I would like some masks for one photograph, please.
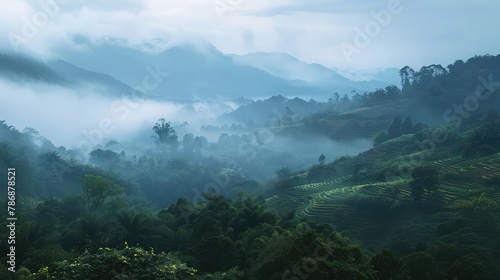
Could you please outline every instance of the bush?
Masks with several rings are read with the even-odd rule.
[[[26,254],[26,261],[22,264],[31,271],[37,271],[43,267],[48,266],[55,262],[63,261],[64,260],[73,258],[74,254],[63,249],[58,245],[49,245],[42,248],[33,250]]]
[[[71,262],[66,260],[61,262],[57,262],[48,267],[42,267],[37,273],[33,273],[29,279],[35,280],[48,279],[72,279],[76,280],[101,279],[138,279],[181,280],[197,279],[195,276],[196,270],[188,267],[183,263],[171,255],[163,253],[159,254],[155,254],[153,250],[149,251],[136,247],[128,247],[128,245],[122,250],[107,248],[100,248],[96,253],[92,254],[87,251],[82,255]]]

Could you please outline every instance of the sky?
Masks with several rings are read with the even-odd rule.
[[[495,36],[495,31],[500,22],[497,14],[500,9],[500,0],[462,0],[458,1],[446,0],[435,1],[427,0],[359,0],[355,1],[325,0],[189,0],[86,0],[19,0],[3,5],[0,11],[0,49],[6,51],[14,50],[49,57],[60,47],[75,47],[73,38],[81,35],[97,42],[109,38],[120,38],[134,47],[152,39],[161,39],[169,45],[190,38],[203,39],[211,43],[224,53],[241,54],[256,52],[284,52],[310,63],[319,63],[329,67],[353,69],[366,69],[410,66],[416,68],[435,63],[447,65],[458,59],[465,59],[478,54],[499,54],[500,36]]]

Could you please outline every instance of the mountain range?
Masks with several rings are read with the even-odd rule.
[[[301,61],[290,55],[281,53],[255,53],[243,55],[224,54],[207,42],[202,42],[178,44],[163,51],[154,53],[112,42],[97,44],[86,42],[79,49],[65,49],[58,52],[57,59],[43,62],[27,56],[0,55],[0,74],[9,78],[28,79],[67,86],[83,84],[96,86],[111,96],[125,96],[139,93],[156,99],[177,100],[207,100],[212,101],[233,100],[238,98],[257,99],[277,95],[288,97],[314,98],[326,100],[334,92],[349,93],[354,90],[363,92],[387,86],[398,79],[396,69],[386,69],[383,79],[368,73],[361,77],[348,78],[349,71],[340,71],[317,64],[309,64]]]

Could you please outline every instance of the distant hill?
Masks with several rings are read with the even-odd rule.
[[[320,110],[325,108],[326,104],[313,101],[308,101],[298,98],[289,99],[280,95],[281,96],[274,96],[264,100],[259,100],[246,105],[241,106],[235,110],[220,117],[220,119],[226,121],[237,122],[246,124],[250,122],[257,125],[282,125],[300,123],[303,118]]]
[[[48,62],[48,66],[52,69],[59,75],[65,78],[67,82],[76,85],[84,85],[92,84],[97,85],[107,92],[109,96],[136,96],[141,95],[144,93],[135,91],[128,85],[111,76],[86,70],[75,66],[62,60]]]
[[[283,53],[259,52],[242,55],[234,55],[232,56],[235,61],[244,65],[249,65],[267,72],[277,77],[289,80],[299,80],[316,84],[321,87],[331,87],[340,92],[349,92],[353,90],[363,91],[367,91],[386,86],[390,84],[395,79],[387,79],[382,75],[379,77],[364,75],[363,79],[356,79],[342,73],[343,72],[334,69],[330,69],[320,64],[314,63],[310,64],[299,60],[291,55]],[[391,71],[391,74],[395,74],[393,78],[399,79],[398,69],[395,73]]]
[[[395,68],[387,68],[377,69],[361,70],[349,69],[333,68],[332,70],[344,77],[350,80],[355,81],[377,82],[382,82],[389,85],[395,85],[400,86],[401,82],[399,71],[401,69]],[[372,90],[373,88],[369,89]]]
[[[33,59],[26,56],[21,56],[17,55],[15,56],[4,54],[0,54],[0,77],[11,79],[17,81],[27,80],[36,81],[41,81],[54,84],[58,84],[63,82],[64,78],[59,75],[52,69],[45,64],[39,61]]]
[[[103,74],[90,71],[77,67],[64,61],[52,61],[45,63],[33,58],[26,56],[17,56],[0,54],[0,76],[13,81],[20,82],[39,82],[59,85],[70,88],[81,87],[93,87],[101,92],[105,92],[107,96],[111,96],[118,97],[131,95],[133,90],[131,87],[108,75]],[[143,94],[135,92],[134,95]]]

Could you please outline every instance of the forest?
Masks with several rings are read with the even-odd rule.
[[[483,55],[457,61],[449,66],[431,65],[416,71],[407,66],[400,70],[401,85],[393,85],[367,92],[333,93],[327,101],[291,99],[279,95],[256,102],[250,102],[221,117],[227,123],[203,125],[197,134],[183,131],[190,124],[176,125],[166,118],[161,118],[145,132],[144,143],[117,139],[94,147],[86,155],[74,148],[55,145],[33,128],[18,128],[0,120],[0,182],[8,182],[7,168],[15,168],[16,199],[15,274],[8,271],[9,255],[1,255],[0,279],[164,279],[223,280],[332,279],[415,280],[500,279],[500,115],[498,111],[500,100],[500,56]],[[2,187],[0,192],[5,210],[9,205],[9,189]],[[0,243],[0,251],[8,253],[12,245],[4,235]],[[9,224],[7,211],[0,211],[0,226],[5,229]]]

